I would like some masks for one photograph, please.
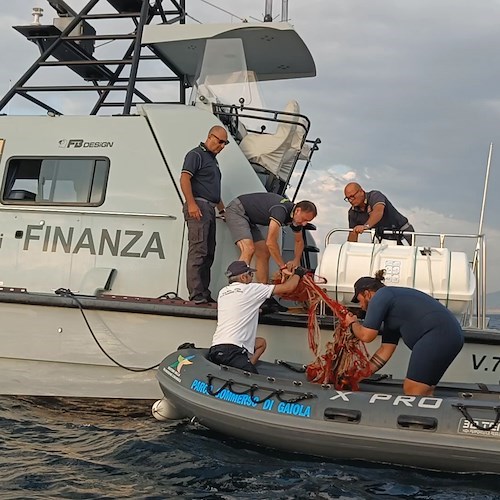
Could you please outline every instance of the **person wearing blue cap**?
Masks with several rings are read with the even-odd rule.
[[[435,387],[462,348],[464,341],[464,336],[461,326],[453,314],[437,300],[427,294],[412,288],[383,285],[384,271],[377,271],[375,278],[367,276],[359,278],[354,285],[355,292],[351,302],[359,303],[362,310],[367,312],[362,325],[352,313],[347,314],[346,322],[352,332],[359,340],[369,343],[376,339],[380,329],[382,334],[381,345],[369,361],[373,373],[381,369],[394,353],[400,337],[412,352],[403,386],[404,394],[416,396],[432,396]]]
[[[266,349],[266,342],[264,338],[256,336],[258,324],[259,310],[264,301],[274,295],[285,295],[294,291],[302,277],[306,274],[307,270],[301,267],[296,268],[293,275],[283,283],[276,285],[252,282],[255,270],[243,261],[234,261],[228,266],[226,274],[230,283],[220,290],[217,301],[217,326],[207,358],[214,363],[230,366],[254,373],[258,373],[255,365]]]

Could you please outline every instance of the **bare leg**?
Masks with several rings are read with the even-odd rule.
[[[251,363],[255,365],[259,359],[260,357],[264,352],[267,346],[266,340],[264,338],[260,337],[256,337],[254,352],[250,359]]]
[[[403,385],[404,395],[423,396],[433,396],[435,386],[430,386],[426,384],[414,381],[410,379],[406,378]]]
[[[240,255],[239,260],[243,261],[250,265],[255,249],[253,240],[247,239],[242,239],[237,242],[238,247],[240,251]]]
[[[269,283],[269,264],[270,254],[267,246],[264,240],[262,240],[255,243],[256,273],[256,281],[260,283]]]

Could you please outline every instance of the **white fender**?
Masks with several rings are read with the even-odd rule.
[[[167,398],[163,398],[158,400],[153,404],[152,409],[152,414],[154,418],[160,421],[175,420],[183,418],[185,415],[180,412]]]

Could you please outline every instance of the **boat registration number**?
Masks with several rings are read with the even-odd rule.
[[[465,417],[460,420],[458,432],[464,434],[475,435],[483,437],[500,437],[500,422],[493,426],[495,420],[481,419],[474,419],[473,423],[466,419]]]

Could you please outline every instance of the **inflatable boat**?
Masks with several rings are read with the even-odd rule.
[[[157,377],[165,397],[153,404],[153,415],[160,420],[189,418],[219,433],[269,448],[335,459],[360,460],[445,471],[464,472],[500,473],[500,385],[447,383],[437,388],[434,397],[419,397],[402,395],[402,382],[388,377],[373,377],[361,383],[361,391],[337,390],[333,386],[308,383],[303,367],[282,361],[258,363],[259,375],[228,367],[215,365],[206,359],[207,349],[196,349],[192,344],[167,356],[158,368]]]

